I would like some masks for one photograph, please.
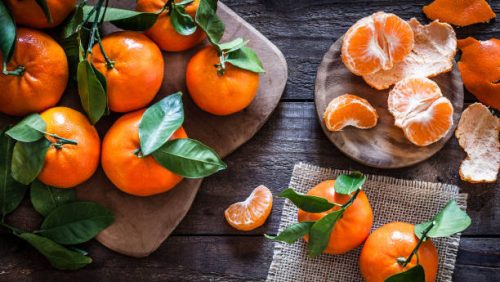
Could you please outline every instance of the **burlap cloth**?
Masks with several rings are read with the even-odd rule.
[[[455,199],[461,208],[466,209],[467,194],[458,194],[458,187],[446,184],[404,180],[382,176],[368,175],[368,179],[363,187],[373,208],[374,220],[372,231],[384,224],[395,221],[402,221],[414,224],[428,220],[441,209],[451,199]],[[341,282],[352,281],[363,281],[358,266],[358,259],[361,247],[342,255],[322,255],[314,259],[307,257],[307,248],[303,240],[291,245],[279,242],[275,243],[273,259],[268,274],[267,281],[337,281]],[[323,180],[332,179],[346,171],[322,168],[302,163],[295,165],[289,186],[300,192],[305,192]],[[460,236],[456,235],[450,238],[433,239],[439,253],[439,269],[436,281],[451,281],[459,245]],[[288,226],[297,222],[297,208],[287,199],[283,208],[279,230],[283,230]]]

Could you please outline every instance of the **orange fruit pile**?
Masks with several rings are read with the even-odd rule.
[[[403,60],[412,50],[414,43],[414,37],[413,32],[409,24],[394,14],[378,12],[370,16],[363,18],[350,27],[344,36],[342,45],[341,54],[342,59],[347,68],[357,75],[365,75],[373,73],[380,70],[388,70],[392,68],[394,64]]]
[[[430,79],[418,77],[404,79],[397,83],[389,93],[388,102],[388,108],[395,119],[395,125],[403,129],[405,135],[409,141],[418,146],[426,146],[438,141],[446,135],[453,125],[453,114],[454,110],[450,101],[442,95],[441,91],[438,85]]]
[[[171,189],[180,182],[183,178],[160,165],[151,155],[147,156],[138,155],[140,150],[139,125],[143,114],[146,110],[140,110],[126,114],[119,118],[108,131],[105,136],[102,145],[102,157],[101,161],[104,172],[114,185],[121,190],[126,193],[138,196],[149,196],[165,192]],[[187,138],[187,134],[181,126],[171,137],[170,140],[181,138]]]
[[[462,0],[458,1],[454,0],[436,0],[428,5],[423,7],[423,11],[427,17],[433,20],[437,20],[459,26],[466,26],[474,24],[487,22],[496,17],[496,14],[485,0]]]
[[[430,238],[422,243],[417,253],[408,264],[405,270],[398,262],[398,258],[406,258],[413,250],[416,246],[419,240],[414,233],[414,225],[401,222],[394,222],[386,224],[376,230],[369,236],[364,245],[359,260],[359,264],[362,276],[366,282],[381,282],[393,275],[399,273],[415,266],[418,262],[424,269],[426,282],[434,282],[436,277],[438,266],[438,253]]]
[[[462,77],[465,86],[477,99],[485,104],[494,108],[500,111],[500,39],[493,38],[485,41],[479,41],[471,37],[458,41],[458,46],[462,52],[461,58],[457,65]]]
[[[330,235],[330,239],[327,247],[323,252],[329,254],[342,254],[354,249],[364,242],[368,236],[373,222],[373,215],[371,206],[365,193],[362,190],[357,196],[352,205],[345,210],[342,217],[336,223]],[[308,191],[307,195],[321,197],[326,199],[331,203],[344,204],[350,199],[350,195],[344,195],[336,193],[334,188],[335,180],[328,180],[320,183]],[[331,212],[340,208],[337,206],[328,211],[319,213],[311,213],[300,210],[298,212],[298,222],[311,221],[317,221],[327,215]],[[308,242],[308,235],[303,238]]]
[[[237,230],[248,231],[255,229],[263,225],[271,213],[273,200],[271,191],[265,186],[261,185],[254,189],[245,201],[232,204],[225,210],[224,215],[228,223]]]
[[[131,31],[123,31],[110,34],[103,38],[102,44],[108,57],[114,65],[108,65],[97,43],[92,50],[92,64],[106,77],[107,89],[108,103],[110,110],[117,112],[127,112],[139,109],[150,103],[156,95],[160,88],[163,81],[164,73],[164,65],[162,53],[156,44],[144,35],[140,33]]]
[[[48,185],[60,188],[71,188],[84,182],[92,176],[98,167],[100,152],[100,138],[95,128],[90,123],[86,116],[79,112],[70,108],[64,107],[55,107],[45,111],[40,115],[46,124],[46,133],[55,134],[60,137],[76,141],[77,144],[67,144],[63,145],[59,148],[51,145],[46,154],[43,168],[38,177],[40,181]],[[53,142],[55,141],[53,137],[47,136],[47,138]]]
[[[43,111],[57,104],[65,90],[68,80],[68,62],[63,48],[47,34],[36,30],[24,28],[18,28],[16,45],[13,56],[7,65],[8,71],[13,71],[17,69],[22,70],[18,75],[7,75],[0,73],[0,112],[17,116],[22,116],[30,113]],[[1,53],[0,60],[3,60]]]
[[[355,95],[349,94],[344,94],[333,99],[326,108],[323,118],[327,129],[331,131],[339,131],[348,126],[352,126],[363,129],[371,128],[376,126],[378,118],[377,112],[368,101]]]

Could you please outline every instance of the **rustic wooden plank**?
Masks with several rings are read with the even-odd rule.
[[[381,10],[394,13],[405,19],[416,17],[423,23],[429,22],[421,11],[422,7],[430,2],[429,0],[414,0],[395,1],[391,0],[373,1],[356,0],[352,1],[334,0],[268,0],[264,1],[254,0],[227,0],[223,2],[231,8],[260,31],[282,50],[289,64],[289,79],[284,99],[313,99],[314,79],[319,65],[323,56],[333,42],[339,38],[352,24],[362,17]],[[456,29],[458,39],[470,36],[485,40],[493,37],[500,38],[500,25],[497,20],[487,24],[480,24]],[[500,1],[488,1],[497,14],[500,10]],[[475,99],[469,92],[465,99],[469,102]]]
[[[111,252],[93,240],[85,246],[94,260],[93,264],[77,272],[53,271],[46,261],[30,247],[16,239],[6,238],[4,234],[0,238],[0,253],[2,260],[0,267],[0,280],[5,281],[108,281],[150,281],[165,280],[186,281],[190,280],[205,281],[209,280],[230,281],[261,281],[265,279],[273,255],[273,243],[261,236],[172,236],[154,253],[149,257],[141,259],[135,259]],[[500,250],[500,239],[468,238],[463,238],[461,244],[454,277],[454,281],[489,281],[500,274],[500,258],[498,254]],[[489,261],[482,261],[483,256],[492,257]],[[485,242],[496,247],[484,248]],[[478,251],[470,253],[471,248]]]
[[[228,169],[205,180],[189,213],[173,234],[239,234],[226,223],[223,216],[224,209],[232,203],[244,199],[255,186],[263,184],[276,193],[287,187],[294,164],[302,161],[322,166],[343,169],[356,169],[368,174],[376,174],[408,179],[415,179],[433,182],[445,182],[459,186],[462,192],[469,193],[469,206],[468,211],[473,220],[473,225],[464,233],[470,235],[500,235],[500,183],[476,185],[461,181],[458,176],[459,165],[465,155],[454,137],[434,156],[424,162],[408,168],[393,170],[373,169],[359,164],[346,157],[332,144],[324,136],[319,125],[313,103],[309,102],[291,103],[281,103],[269,121],[253,139],[227,158]],[[283,200],[277,198],[270,218],[265,225],[251,233],[277,232]]]

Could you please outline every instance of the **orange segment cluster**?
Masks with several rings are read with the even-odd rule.
[[[457,65],[462,77],[465,86],[478,100],[500,111],[500,39],[493,38],[485,41],[479,41],[471,37],[458,41],[458,46],[462,52],[461,58]]]
[[[261,185],[256,188],[253,191],[245,201],[232,204],[226,209],[224,214],[227,221],[232,227],[242,231],[249,231],[257,228],[263,225],[269,216],[272,209],[272,204],[273,200],[271,191],[266,187]]]
[[[487,22],[496,17],[496,15],[485,0],[462,0],[458,1],[454,0],[436,0],[428,5],[423,7],[423,11],[427,17],[433,20],[438,20],[458,26],[466,26],[474,24]]]
[[[341,51],[342,55],[342,59],[347,68],[357,75],[365,75],[373,73],[379,70],[387,70],[392,68],[394,64],[400,61],[411,52],[414,42],[413,32],[409,24],[394,14],[378,12],[370,16],[363,18],[353,25],[347,32],[344,37]]]
[[[453,124],[453,107],[451,103],[447,98],[443,96],[439,87],[436,83],[429,79],[420,77],[414,77],[405,79],[397,83],[389,93],[388,102],[388,108],[395,119],[395,125],[403,129],[405,135],[409,141],[418,146],[426,146],[436,142],[445,136],[451,128]]]
[[[378,115],[375,109],[368,101],[355,95],[349,94],[344,94],[344,95],[337,97],[330,102],[325,111],[324,116],[324,121],[328,130],[333,131],[339,131],[348,126],[352,126],[363,129],[371,128],[376,126],[378,119]]]

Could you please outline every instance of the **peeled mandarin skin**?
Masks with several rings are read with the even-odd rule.
[[[346,209],[341,219],[337,221],[330,235],[330,239],[327,247],[323,252],[329,254],[342,254],[354,249],[363,243],[368,236],[373,222],[373,215],[371,206],[365,193],[361,191],[350,207]],[[335,193],[334,184],[335,180],[327,180],[312,188],[306,195],[311,195],[326,198],[329,202],[341,204],[345,204],[349,200],[350,196]],[[311,213],[300,210],[298,212],[298,222],[311,221],[316,221],[322,218],[334,210],[338,210],[340,207],[335,207],[331,210],[320,213]],[[308,242],[308,235],[303,238]]]
[[[452,0],[436,0],[428,5],[423,7],[424,14],[430,19],[448,23],[458,26],[466,26],[474,24],[487,22],[496,17],[496,15],[489,5],[487,1],[483,0],[462,0],[458,1]]]
[[[197,106],[203,110],[212,114],[222,116],[229,115],[240,111],[247,107],[253,100],[257,93],[259,85],[259,74],[232,66],[230,63],[226,63],[226,68],[224,74],[219,75],[214,65],[219,63],[219,57],[214,47],[209,46],[202,49],[192,57],[188,64],[186,74],[186,82],[189,94]]]
[[[42,10],[35,0],[6,0],[5,2],[15,20],[16,24],[29,27],[41,29],[55,27],[62,23],[75,8],[77,0],[46,0],[52,18],[52,22],[50,23]]]
[[[414,225],[401,222],[393,222],[384,225],[373,232],[366,241],[360,255],[359,262],[361,272],[365,281],[370,282],[381,282],[393,275],[404,271],[396,259],[402,257],[407,258],[418,243],[418,239],[414,234]],[[435,281],[438,265],[438,253],[431,240],[429,239],[420,246],[418,252],[419,262],[425,270],[425,281],[430,282]],[[415,266],[417,262],[417,256],[413,256],[412,260],[407,265],[406,270]]]
[[[136,150],[140,148],[139,132],[138,131],[140,121],[145,110],[139,110],[134,112],[126,114],[117,120],[109,130],[103,140],[101,164],[106,175],[116,187],[126,193],[137,196],[149,196],[165,192],[176,186],[183,178],[160,165],[151,155],[147,156],[139,157],[135,154]],[[187,134],[181,126],[173,135],[171,139],[187,138]]]
[[[13,56],[7,65],[7,70],[12,71],[20,66],[24,66],[24,73],[19,76],[13,75],[5,75],[0,72],[0,112],[10,115],[19,116],[23,116],[30,113],[43,111],[57,104],[65,90],[68,80],[68,64],[66,56],[61,46],[47,34],[36,30],[24,28],[18,28],[16,45]],[[3,60],[1,53],[0,59]]]
[[[198,27],[194,33],[186,36],[177,33],[172,24],[168,11],[164,11],[159,17],[155,24],[148,30],[144,33],[149,37],[164,51],[176,52],[190,49],[205,39],[205,33]],[[136,10],[144,12],[159,12],[168,0],[138,0],[137,3]],[[185,11],[194,19],[199,4],[199,0],[196,0],[190,4],[185,6]],[[175,2],[181,2],[181,0],[175,0]]]
[[[92,126],[86,116],[79,112],[70,108],[62,107],[54,107],[44,112],[40,115],[46,124],[46,132],[58,135],[60,137],[76,141],[77,145],[65,144],[59,149],[53,146],[48,149],[43,168],[37,179],[48,185],[60,188],[70,188],[78,185],[89,179],[94,173],[98,167],[100,154],[100,138],[94,126]],[[51,137],[47,137],[53,142],[56,141]]]
[[[102,43],[105,51],[110,60],[114,62],[114,68],[108,68],[104,57],[97,43],[92,49],[92,64],[106,77],[108,102],[110,109],[115,112],[127,112],[139,109],[147,105],[153,100],[160,88],[164,77],[164,62],[162,54],[157,45],[143,34],[131,31],[123,31],[113,33],[104,37]]]

